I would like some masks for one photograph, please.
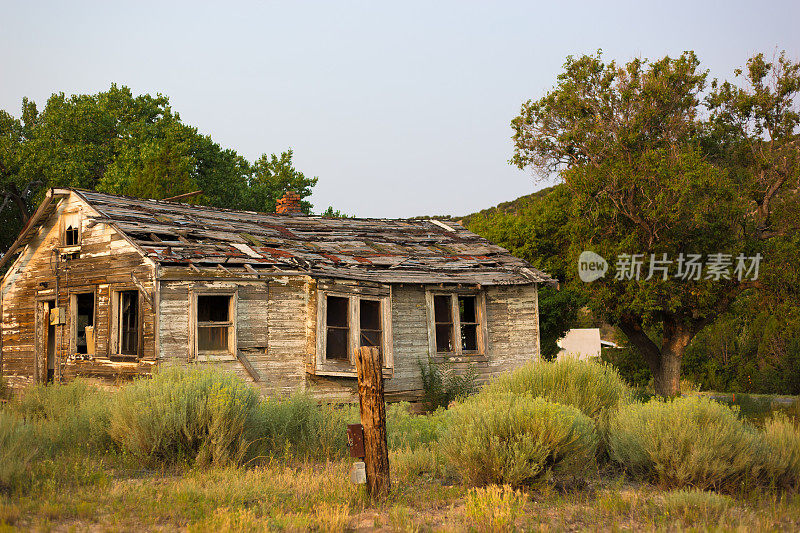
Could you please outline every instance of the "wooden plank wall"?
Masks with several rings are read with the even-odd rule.
[[[115,383],[150,371],[155,358],[155,343],[153,310],[146,298],[139,298],[142,309],[142,362],[111,361],[109,340],[111,334],[110,303],[112,289],[136,289],[131,279],[131,273],[152,296],[154,269],[122,236],[107,225],[89,223],[89,209],[75,194],[61,201],[53,216],[40,228],[37,234],[11,268],[2,290],[2,373],[13,388],[24,388],[44,378],[43,372],[35,370],[36,300],[55,299],[56,276],[53,249],[61,245],[61,217],[65,214],[83,211],[81,237],[80,258],[59,263],[58,305],[66,309],[67,324],[56,327],[56,345],[57,371],[67,380],[78,376],[97,379],[105,383]],[[77,360],[71,353],[72,314],[70,308],[70,295],[77,292],[95,292],[95,308],[96,356],[90,360]]]
[[[486,288],[486,302],[488,341],[488,352],[483,355],[471,355],[450,359],[454,369],[463,372],[470,366],[476,367],[479,383],[483,383],[499,373],[511,370],[539,357],[539,335],[537,289],[535,285],[518,286],[495,286]],[[418,360],[427,364],[429,350],[425,288],[418,285],[393,286],[392,295],[392,306],[394,365],[393,377],[385,381],[385,394],[388,400],[418,401],[422,395],[422,384]],[[319,376],[308,376],[309,386],[315,396],[332,401],[357,401],[356,380],[349,378],[339,378]],[[437,361],[442,361],[442,357],[433,357]]]
[[[253,377],[240,359],[220,359],[196,364],[231,372],[248,381],[253,381],[267,394],[289,393],[305,387],[305,365],[309,334],[307,320],[309,313],[309,277],[272,277],[268,282],[264,280],[186,280],[161,282],[160,327],[161,357],[163,364],[185,366],[195,363],[190,362],[189,301],[191,292],[230,290],[235,292],[237,297],[237,346],[239,358],[245,358],[257,375]]]

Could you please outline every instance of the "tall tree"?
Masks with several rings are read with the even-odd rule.
[[[252,175],[249,181],[249,195],[245,202],[246,209],[267,212],[274,212],[277,201],[285,191],[294,191],[304,198],[311,194],[311,190],[319,178],[306,178],[303,173],[293,167],[293,150],[289,149],[278,156],[274,154],[270,155],[264,154],[253,164]],[[300,205],[304,213],[309,213],[312,206],[309,201],[303,200]]]
[[[178,114],[173,112],[166,96],[134,95],[128,87],[112,85],[109,90],[92,95],[76,95],[52,94],[41,113],[33,102],[23,98],[21,118],[17,119],[8,112],[0,110],[0,245],[0,254],[13,242],[47,188],[63,186],[158,199],[202,189],[203,194],[191,200],[206,205],[236,209],[274,210],[276,200],[287,190],[294,190],[304,197],[308,197],[318,178],[307,178],[293,166],[291,149],[278,156],[263,155],[252,165],[233,150],[222,148],[208,136],[200,134],[195,127],[184,124]],[[308,212],[312,204],[305,200],[302,207]]]
[[[604,63],[600,54],[568,59],[555,87],[542,98],[524,103],[520,115],[513,120],[515,151],[511,163],[546,174],[557,171],[572,196],[573,213],[568,223],[573,236],[569,257],[575,266],[581,250],[592,250],[613,261],[621,257],[614,280],[609,276],[585,285],[594,314],[619,327],[649,365],[659,394],[672,395],[679,393],[680,368],[684,350],[697,333],[728,308],[741,292],[762,282],[735,274],[736,257],[764,256],[763,270],[779,269],[780,255],[769,257],[770,239],[786,236],[793,221],[778,217],[779,206],[796,205],[798,192],[798,65],[781,56],[772,64],[759,55],[749,61],[743,85],[715,81],[704,100],[707,75],[692,52],[676,57],[658,61],[634,60],[626,64]],[[700,254],[728,268],[702,272],[700,279],[686,273],[688,254]],[[640,278],[633,276],[637,258],[644,259]],[[651,263],[663,267],[650,274]],[[574,269],[570,282],[579,285]]]
[[[574,268],[568,253],[572,238],[569,221],[572,209],[569,190],[561,184],[499,206],[464,218],[463,222],[469,229],[506,248],[514,255],[525,260],[559,280],[565,280]],[[548,361],[555,358],[560,349],[556,342],[575,324],[580,309],[586,305],[587,299],[581,287],[574,284],[566,284],[562,287],[542,286],[539,291],[540,335],[541,356]]]

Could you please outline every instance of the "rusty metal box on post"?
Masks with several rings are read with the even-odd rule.
[[[350,456],[356,458],[365,458],[364,437],[363,428],[362,424],[349,424],[347,427],[347,432],[348,444],[350,452]]]

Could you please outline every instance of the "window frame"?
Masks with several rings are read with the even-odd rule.
[[[142,357],[143,329],[143,296],[140,290],[136,286],[118,285],[111,288],[110,336],[109,349],[109,359],[134,361],[138,360]],[[137,347],[136,354],[123,354],[121,351],[121,345],[122,341],[121,336],[121,294],[124,292],[136,292],[137,296]]]
[[[74,358],[78,357],[83,358],[96,358],[98,355],[97,350],[98,328],[98,290],[97,286],[91,286],[89,287],[78,287],[70,288],[69,293],[69,331],[70,335],[69,342],[69,357]],[[89,353],[88,339],[87,342],[87,353],[77,353],[77,339],[78,329],[77,324],[78,310],[77,301],[78,295],[91,294],[93,298],[92,325],[94,328],[94,338],[95,340],[94,353]]]
[[[237,339],[238,319],[237,315],[238,301],[238,291],[234,289],[220,289],[199,288],[190,290],[189,307],[189,362],[230,361],[238,359],[236,355],[238,348]],[[200,350],[198,346],[198,327],[202,327],[198,323],[197,317],[198,307],[198,299],[203,296],[229,296],[229,309],[228,313],[229,319],[223,326],[214,327],[228,327],[228,350]]]
[[[383,358],[383,370],[385,377],[390,377],[393,367],[391,292],[389,287],[372,290],[349,290],[345,288],[327,286],[317,290],[317,324],[316,345],[317,351],[313,373],[320,375],[325,375],[347,377],[357,377],[354,356],[354,347],[360,346],[360,300],[377,301],[380,306],[379,317],[381,328],[381,350]],[[327,296],[343,298],[348,299],[348,359],[330,359],[326,358],[327,342]]]
[[[483,357],[488,353],[488,334],[485,291],[480,289],[437,289],[426,289],[426,301],[428,328],[429,355],[433,357],[461,358],[474,356]],[[453,343],[453,351],[441,352],[437,351],[435,313],[434,296],[450,296]],[[476,330],[476,350],[464,350],[462,344],[461,320],[458,299],[465,296],[475,297],[475,310],[477,323]]]
[[[69,249],[67,250],[79,249],[81,245],[83,236],[82,225],[83,216],[81,211],[64,212],[60,218],[60,240],[62,248]],[[77,238],[75,243],[71,244],[67,244],[67,228],[69,224],[73,225],[75,230],[77,230]]]

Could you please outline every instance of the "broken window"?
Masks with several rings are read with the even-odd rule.
[[[74,295],[73,299],[74,307],[75,333],[74,343],[75,347],[75,352],[79,354],[87,354],[93,351],[94,346],[89,346],[93,344],[94,308],[94,293],[81,293]],[[92,333],[87,336],[87,328],[91,328]]]
[[[327,296],[326,327],[326,358],[331,359],[338,359],[349,360],[349,299],[345,297],[331,296]]]
[[[455,351],[453,332],[454,326],[452,312],[452,304],[450,295],[435,295],[433,299],[434,303],[434,314],[436,345],[436,351],[442,353]]]
[[[432,307],[433,329],[434,337],[432,345],[438,353],[450,354],[479,353],[483,352],[481,328],[481,304],[482,300],[478,295],[470,294],[434,294],[431,301]]]
[[[325,359],[329,360],[350,361],[352,353],[355,347],[362,346],[376,347],[383,349],[384,338],[383,327],[383,303],[378,299],[366,298],[358,296],[343,296],[325,295],[326,300],[325,321]]]
[[[462,351],[467,352],[467,351],[474,352],[478,350],[478,328],[476,302],[477,298],[474,296],[458,296],[459,315],[460,321],[461,343]]]
[[[381,347],[382,342],[381,333],[381,303],[375,300],[359,299],[360,313],[360,346]]]
[[[122,355],[138,355],[139,341],[139,294],[137,290],[119,291],[117,301],[118,309],[117,309],[118,353]]]
[[[231,352],[230,343],[233,324],[231,316],[232,295],[197,295],[197,346],[198,352]]]
[[[64,215],[64,246],[77,246],[80,242],[80,213],[72,213]]]

